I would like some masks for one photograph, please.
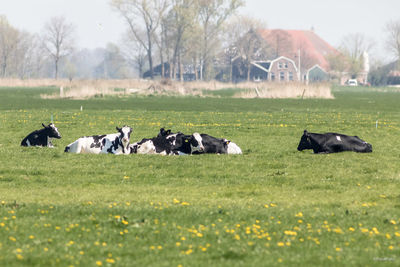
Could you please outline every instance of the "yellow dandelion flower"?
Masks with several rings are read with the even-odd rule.
[[[394,225],[396,224],[396,221],[394,220],[390,220],[390,223]]]
[[[32,234],[31,236],[30,234],[29,239],[34,239],[35,238]]]
[[[180,202],[178,199],[174,198],[173,201],[174,204],[179,204]]]
[[[182,245],[181,244],[180,242],[176,242],[176,246],[178,247]]]
[[[240,236],[237,234],[233,237],[237,240],[240,240]]]
[[[46,252],[49,250],[46,246],[43,250]]]
[[[107,258],[106,261],[107,263],[111,263],[111,264],[115,263],[115,260],[111,258]]]
[[[102,264],[103,266],[102,261],[96,261],[96,265],[98,266],[102,266]]]
[[[349,231],[354,232],[356,230],[352,227],[349,227]]]
[[[283,247],[285,245],[284,242],[279,242],[277,243],[278,247]]]
[[[388,248],[389,250],[393,250],[394,248],[391,244]]]
[[[391,239],[391,235],[388,233],[387,232],[386,237],[387,239]]]
[[[22,260],[23,258],[24,257],[20,254],[17,254],[16,256],[18,260]]]
[[[80,255],[84,255],[84,251],[80,251],[79,253]]]
[[[278,261],[280,263],[284,262],[283,261],[283,259],[282,258],[278,258],[277,262]]]
[[[337,246],[335,250],[338,252],[342,251],[342,249],[338,247]]]
[[[400,237],[400,232],[395,232],[395,236]]]
[[[300,212],[296,214],[295,217],[303,217],[303,213],[301,212]]]

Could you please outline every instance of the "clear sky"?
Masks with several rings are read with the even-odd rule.
[[[281,0],[277,1],[257,0],[245,0],[247,6],[242,8],[240,13],[258,18],[266,23],[269,28],[293,29],[308,30],[313,28],[317,34],[333,46],[338,46],[345,35],[352,33],[362,33],[375,40],[376,44],[374,52],[382,57],[388,57],[384,50],[384,25],[390,20],[400,20],[400,0]],[[77,46],[89,48],[105,47],[108,42],[118,43],[125,30],[124,21],[109,7],[109,0],[0,0],[0,14],[6,15],[10,23],[16,28],[34,33],[40,33],[46,21],[55,16],[65,16],[68,21],[75,25],[78,39]]]

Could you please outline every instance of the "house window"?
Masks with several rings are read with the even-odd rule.
[[[293,72],[289,72],[289,81],[293,81]]]
[[[275,73],[273,72],[270,73],[271,77],[270,75],[270,80],[273,81],[275,80]]]
[[[285,72],[280,72],[279,78],[280,76],[280,81],[284,81],[285,79]]]
[[[284,66],[287,70],[288,66],[288,63],[286,62],[285,61]]]
[[[282,69],[283,67],[283,66],[282,62],[279,62],[278,65],[278,69]]]

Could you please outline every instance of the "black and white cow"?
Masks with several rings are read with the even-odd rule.
[[[197,151],[201,151],[204,149],[201,143],[197,142],[200,136],[195,135],[186,135],[180,132],[176,133],[171,133],[171,130],[164,131],[166,130],[162,127],[157,137],[149,138],[142,139],[141,141],[134,143],[130,145],[131,153],[142,154],[150,154],[173,155],[184,155],[191,154]]]
[[[42,123],[43,128],[39,130],[36,130],[31,133],[27,136],[21,141],[21,146],[37,146],[50,147],[54,147],[51,141],[52,138],[56,138],[60,140],[61,136],[58,130],[53,123],[51,123],[47,126]]]
[[[333,153],[347,151],[351,151],[365,153],[372,152],[372,145],[364,141],[356,136],[349,136],[341,134],[335,133],[326,133],[322,134],[314,133],[310,133],[305,130],[302,136],[297,149],[300,151],[307,149],[312,149],[316,153]]]
[[[194,135],[196,134],[200,136],[199,141],[203,146],[204,147],[203,151],[199,151],[194,153],[197,154],[208,153],[221,154],[242,154],[242,151],[239,146],[238,146],[234,143],[226,139],[224,139],[216,138],[207,134],[201,134],[195,133]]]
[[[109,134],[103,135],[99,135],[84,137],[79,138],[74,142],[70,144],[65,148],[65,152],[76,153],[87,153],[98,154],[102,153],[121,154],[130,154],[130,149],[129,145],[130,141],[130,136],[132,132],[132,128],[128,126],[123,126],[122,128],[116,127],[118,133]]]

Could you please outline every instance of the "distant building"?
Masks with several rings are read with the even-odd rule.
[[[269,48],[269,57],[262,60],[255,60],[250,63],[250,80],[255,81],[267,81],[286,82],[295,81],[318,82],[328,81],[330,77],[329,74],[330,69],[328,57],[334,55],[339,55],[338,51],[322,39],[312,31],[294,30],[285,30],[278,29],[274,30],[260,30],[257,33],[266,43]],[[248,70],[241,57],[236,57],[233,61],[232,71],[233,81],[236,82],[247,80]]]

